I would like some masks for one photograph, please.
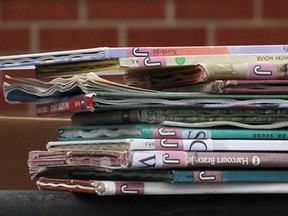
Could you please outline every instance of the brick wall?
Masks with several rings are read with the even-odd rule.
[[[28,53],[69,49],[88,48],[102,46],[147,46],[190,45],[225,45],[260,44],[288,44],[288,5],[286,0],[157,0],[153,1],[141,0],[20,0],[0,0],[0,55],[23,53]],[[0,108],[0,115],[34,115],[35,108],[33,104],[11,105],[5,103],[1,91]],[[32,77],[34,71],[10,71],[9,75]],[[4,72],[0,78],[1,84],[4,80]]]

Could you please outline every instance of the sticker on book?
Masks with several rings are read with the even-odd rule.
[[[250,63],[248,64],[249,74],[249,79],[254,80],[252,79],[265,80],[269,80],[267,79],[273,80],[278,78],[276,77],[280,76],[280,70],[278,75],[278,71],[277,64],[271,63]]]
[[[186,153],[181,151],[166,151],[160,152],[162,151],[158,151],[154,152],[133,152],[131,168],[169,168],[186,167],[187,165],[186,157]]]
[[[142,182],[117,182],[115,183],[116,189],[116,195],[144,195],[144,183]]]
[[[213,149],[213,140],[211,139],[156,139],[155,142],[155,149],[158,150],[164,150],[183,151],[212,151]]]

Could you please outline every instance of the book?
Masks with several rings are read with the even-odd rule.
[[[54,100],[67,97],[84,94],[96,94],[100,97],[137,98],[155,98],[179,100],[180,99],[197,99],[217,99],[260,99],[286,99],[288,98],[287,94],[275,95],[272,91],[268,95],[254,94],[250,94],[246,95],[242,93],[237,95],[231,94],[210,94],[198,92],[169,92],[159,91],[130,86],[116,82],[111,81],[100,77],[94,73],[89,73],[86,75],[78,75],[67,78],[56,78],[46,82],[37,79],[29,78],[14,78],[7,76],[5,77],[13,83],[4,82],[3,85],[4,96],[6,101],[11,103],[22,102],[35,102],[41,99],[54,98]],[[281,84],[284,80],[279,80]]]
[[[49,141],[46,145],[47,151],[79,151],[100,150],[123,151],[163,151],[199,151],[272,151],[276,152],[279,151],[284,152],[288,150],[287,140],[269,140],[229,139],[166,139],[168,138],[156,139],[130,138],[128,139],[117,139],[95,140],[52,141]]]
[[[187,90],[186,86],[188,85],[192,87],[188,91],[203,91],[197,86],[201,86],[201,83],[211,82],[217,80],[231,80],[231,85],[234,80],[248,80],[253,83],[255,80],[258,85],[263,83],[258,83],[259,79],[263,82],[267,79],[267,84],[273,84],[274,86],[287,84],[287,78],[286,74],[287,68],[287,63],[259,62],[250,62],[240,63],[230,62],[225,64],[221,63],[211,64],[204,62],[205,63],[200,63],[192,67],[169,67],[159,72],[152,70],[128,71],[124,74],[124,80],[127,85],[158,90],[171,91],[178,88],[182,86]],[[193,84],[199,84],[193,89]],[[207,89],[212,88],[208,84],[206,88]],[[276,80],[284,80],[281,82],[277,83]],[[216,85],[213,90],[217,90]],[[206,93],[210,91],[205,90]]]
[[[41,173],[47,168],[69,166],[93,166],[101,170],[126,169],[165,169],[188,168],[243,168],[241,169],[250,168],[283,168],[287,167],[288,162],[288,154],[281,152],[204,152],[166,151],[109,151],[95,150],[93,151],[33,151],[29,152],[29,156],[28,163],[30,174]]]
[[[287,61],[288,57],[287,53],[275,54],[268,53],[266,54],[247,54],[213,55],[192,55],[174,56],[142,57],[119,58],[119,67],[127,70],[130,68],[148,68],[171,67],[177,67],[190,66],[194,66],[203,62],[207,64],[219,64],[232,63],[236,64],[241,63],[253,63],[254,72],[261,74],[261,70],[262,66],[257,66],[257,64],[262,62],[273,63],[284,63]]]
[[[144,93],[155,92],[155,91],[147,89],[143,89],[129,86],[119,83],[110,81],[106,79],[100,77],[94,73],[90,73],[86,75],[77,75],[72,77],[66,78],[56,78],[51,80],[47,82],[32,78],[13,78],[7,75],[4,77],[14,83],[10,84],[4,81],[3,86],[4,97],[6,101],[11,103],[20,102],[35,102],[41,98],[50,97],[61,97],[74,95],[86,93],[108,92],[115,93],[140,93],[140,92]]]
[[[145,57],[133,57],[113,59],[109,59],[94,61],[43,64],[36,66],[36,77],[48,77],[69,75],[78,74],[86,74],[90,72],[98,73],[100,75],[118,74],[124,74],[124,72],[129,71],[135,73],[140,71],[149,69],[149,73],[160,73],[160,68],[164,75],[168,70],[168,74],[172,71],[168,68],[173,68],[176,70],[180,70],[179,74],[187,71],[191,74],[198,76],[198,80],[212,79],[231,79],[240,77],[245,79],[249,78],[266,79],[285,79],[285,65],[288,58],[288,54],[286,53],[276,54],[267,53],[263,54],[240,54],[196,55]]]
[[[199,183],[220,182],[218,183],[231,182],[275,182],[273,183],[280,182],[288,182],[288,174],[287,170],[270,170],[264,169],[262,170],[172,170],[171,172],[172,178],[172,182],[177,183],[182,182]]]
[[[285,72],[285,67],[288,57],[288,53],[276,54],[266,53],[268,54],[245,54],[195,55],[173,56],[143,57],[134,57],[94,61],[76,62],[47,64],[37,65],[35,71],[36,77],[43,77],[64,76],[76,74],[86,74],[90,72],[96,73],[99,75],[107,75],[124,74],[127,72],[134,73],[142,72],[143,75],[148,69],[147,74],[158,74],[169,75],[178,72],[179,75],[189,75],[190,82],[194,83],[217,79],[281,79],[286,79]],[[185,83],[185,78],[181,79],[182,83]]]
[[[288,84],[287,80],[216,80],[210,82],[194,84],[163,89],[164,91],[175,92],[201,92],[206,93],[229,94],[237,94],[235,95],[244,94],[256,94],[260,95],[261,94],[265,95],[266,94],[271,94],[280,95],[287,94],[288,90],[287,85]]]
[[[103,124],[142,123],[161,124],[169,126],[184,127],[207,127],[223,125],[230,126],[245,127],[243,128],[266,129],[269,125],[269,129],[287,126],[287,115],[288,109],[276,109],[278,108],[265,109],[247,108],[243,109],[239,108],[231,109],[213,109],[191,108],[183,108],[182,108],[140,109],[107,111],[86,113],[74,113],[71,118],[73,125],[98,125]],[[232,126],[230,122],[234,122]]]
[[[167,139],[240,139],[246,139],[273,140],[277,139],[284,140],[288,139],[288,132],[286,128],[269,130],[253,129],[244,129],[232,127],[210,128],[192,128],[170,127],[161,125],[149,124],[113,124],[109,125],[95,125],[87,126],[89,125],[78,126],[74,125],[64,126],[58,126],[58,135],[57,139],[60,141],[101,139],[115,139],[138,138]]]
[[[35,177],[64,178],[68,179],[70,178],[82,180],[104,180],[127,181],[167,182],[172,183],[192,183],[190,184],[199,183],[228,183],[226,182],[235,183],[252,182],[256,183],[281,182],[288,182],[288,171],[285,169],[255,169],[251,170],[245,169],[225,169],[221,170],[213,169],[163,169],[145,169],[113,170],[109,172],[96,170],[92,167],[71,167],[67,167],[47,168],[46,171]]]
[[[288,108],[288,100],[274,99],[255,99],[241,100],[216,98],[214,99],[197,99],[193,98],[189,99],[187,98],[183,99],[180,95],[175,99],[147,98],[149,97],[141,98],[142,97],[136,98],[127,97],[125,93],[121,98],[117,97],[103,97],[94,93],[90,94],[84,94],[68,97],[39,99],[36,105],[36,113],[38,116],[66,114],[77,112],[91,112],[105,110],[112,110],[135,109],[158,108],[176,107],[195,108],[215,109],[226,108],[266,108]]]
[[[13,55],[0,57],[0,69],[7,69],[15,67],[31,68],[31,66],[44,64],[61,63],[96,60],[121,58],[126,57],[141,57],[158,56],[181,55],[192,55],[215,54],[231,54],[264,53],[287,53],[287,45],[283,44],[284,45],[257,45],[235,46],[200,46],[156,47],[102,47],[86,49],[69,50],[52,52],[48,52],[29,54]]]
[[[84,193],[89,193],[97,195],[166,195],[189,194],[255,194],[278,193],[287,193],[288,183],[225,183],[221,184],[217,183],[195,184],[186,183],[174,184],[163,182],[126,181],[85,180],[69,179],[58,179],[41,177],[36,183],[40,190],[47,190],[66,191]]]

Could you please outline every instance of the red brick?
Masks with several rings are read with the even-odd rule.
[[[60,29],[44,29],[40,30],[40,50],[52,50],[73,49],[90,48],[94,47],[105,46],[118,46],[118,30],[115,28],[75,28],[77,29],[69,28],[62,28]]]
[[[41,20],[46,19],[73,19],[77,18],[78,14],[78,0],[58,0],[56,1],[50,0],[3,0],[1,1],[2,9],[1,14],[3,20],[33,20],[37,19]]]
[[[188,45],[206,45],[206,30],[203,28],[134,28],[128,30],[128,45],[131,46],[181,46]]]
[[[260,27],[254,27],[246,28],[248,27],[238,28],[228,28],[222,27],[224,28],[219,28],[216,30],[215,37],[216,45],[234,45],[257,44],[287,44],[288,38],[288,28],[282,27],[264,27],[258,26]]]
[[[190,18],[201,19],[226,18],[231,19],[231,18],[235,19],[242,18],[251,18],[253,15],[254,9],[252,0],[175,0],[175,14],[176,18]]]
[[[1,40],[0,47],[0,53],[11,51],[23,50],[25,51],[29,50],[30,38],[29,40],[30,34],[28,29],[12,29],[8,28],[2,29],[4,28],[0,29],[0,42]]]
[[[268,18],[287,18],[288,16],[288,12],[287,14],[288,8],[287,0],[263,0],[263,17]]]
[[[101,18],[116,19],[120,18],[124,19],[139,18],[163,18],[165,15],[165,0],[150,1],[144,0],[128,0],[124,1],[114,0],[88,0],[88,16],[91,18]]]

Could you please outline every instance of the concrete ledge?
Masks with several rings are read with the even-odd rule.
[[[288,199],[288,194],[281,194],[225,195],[187,195],[165,196],[109,196],[101,197],[94,195],[65,192],[43,191],[32,190],[26,191],[16,191],[2,190],[0,193],[0,215],[7,215],[11,216],[26,215],[24,216],[37,215],[45,216],[56,215],[62,216],[69,215],[79,215],[124,216],[135,216],[139,215],[143,216],[166,215],[176,216],[181,215],[191,215],[204,216],[219,215],[223,216],[228,215],[238,216],[243,215],[259,215],[264,216],[287,215],[288,211],[287,201]]]

